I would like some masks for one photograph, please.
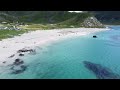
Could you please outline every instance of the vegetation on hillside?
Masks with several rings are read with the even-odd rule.
[[[24,33],[28,31],[24,30],[19,31],[13,30],[0,30],[0,40],[7,38],[12,38],[13,37]]]
[[[96,18],[101,22],[104,24],[111,25],[120,25],[120,11],[89,11],[89,12],[93,13]]]
[[[83,25],[84,20],[85,21],[88,17],[94,17],[92,13],[88,12],[80,13],[74,13],[76,12],[71,13],[67,11],[0,11],[0,40],[6,38],[14,37],[14,36],[25,33],[26,32],[36,30],[46,30],[50,29],[67,28],[73,28],[86,26],[88,25]],[[99,27],[99,24],[95,24],[95,26],[93,25],[92,27]],[[93,20],[94,21],[89,23],[92,23],[95,21]],[[90,21],[88,20],[87,22],[89,22]],[[84,24],[89,24],[87,23],[85,23]]]
[[[71,13],[66,11],[1,11],[0,13],[2,13],[0,16],[0,17],[5,19],[2,21],[6,20],[12,22],[18,22],[16,21],[20,22],[29,23],[49,24],[53,24],[62,22],[70,19],[76,17],[80,18],[80,20],[82,19],[86,19],[84,18],[90,15],[90,13],[73,13],[75,12]]]

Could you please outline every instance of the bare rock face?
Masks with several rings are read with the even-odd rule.
[[[105,28],[105,26],[94,17],[90,17],[86,18],[82,24],[83,27],[90,28]]]

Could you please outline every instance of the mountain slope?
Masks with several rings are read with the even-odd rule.
[[[80,14],[75,17],[72,18],[61,23],[59,24],[71,25],[84,27],[91,28],[101,28],[106,27],[104,25],[97,20],[97,18],[95,18],[92,14],[88,13],[90,14],[86,13],[82,13],[84,14]]]
[[[103,27],[101,23],[93,24],[95,25],[91,24],[94,26],[86,25],[84,25],[89,23],[84,23],[82,22],[86,22],[90,20],[85,20],[89,17],[94,17],[93,19],[95,22],[97,19],[95,20],[95,18],[92,14],[88,12],[80,13],[71,13],[67,11],[0,11],[0,22],[5,22],[3,21],[10,22],[20,22],[29,23],[44,24],[52,24],[65,25],[69,26],[72,25],[80,27],[80,26],[89,27],[87,26],[92,27],[101,27],[101,26]],[[89,22],[92,23],[94,22]]]
[[[97,19],[101,22],[105,24],[114,24],[112,25],[116,24],[120,24],[120,11],[89,11],[94,14]]]

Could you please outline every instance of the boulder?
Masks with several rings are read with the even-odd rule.
[[[24,56],[24,54],[19,54],[19,56]]]
[[[93,38],[97,38],[96,34],[95,36],[94,34]]]
[[[12,64],[17,65],[19,65],[24,63],[25,62],[19,59],[16,59],[14,63]]]

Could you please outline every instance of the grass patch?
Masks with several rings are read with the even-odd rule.
[[[0,40],[8,38],[12,38],[13,37],[24,33],[28,31],[26,30],[17,31],[13,30],[0,30]]]

